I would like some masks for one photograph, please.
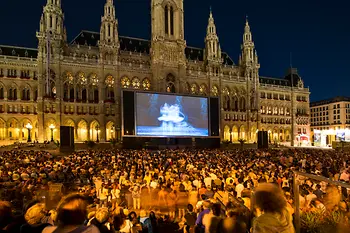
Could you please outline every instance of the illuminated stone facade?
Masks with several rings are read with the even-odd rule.
[[[282,79],[259,77],[260,66],[248,20],[245,25],[239,61],[236,65],[228,54],[222,51],[212,13],[210,12],[204,49],[187,46],[184,37],[184,17],[183,0],[152,0],[152,38],[148,40],[127,37],[118,35],[118,27],[113,0],[107,0],[101,22],[100,32],[82,31],[72,42],[68,43],[60,0],[48,0],[40,21],[40,29],[37,33],[38,49],[23,48],[8,46],[0,46],[0,97],[1,101],[0,110],[3,114],[0,119],[0,138],[4,141],[26,141],[28,132],[25,126],[29,123],[34,127],[31,131],[32,138],[42,141],[51,139],[50,125],[55,126],[54,139],[59,140],[59,126],[63,125],[75,127],[75,141],[96,140],[98,131],[101,142],[115,138],[121,139],[121,89],[130,89],[180,93],[221,97],[221,139],[236,142],[241,138],[251,142],[256,142],[256,130],[266,130],[270,132],[270,141],[290,143],[300,129],[306,134],[310,134],[309,113],[309,90],[303,86],[303,82],[294,69]]]

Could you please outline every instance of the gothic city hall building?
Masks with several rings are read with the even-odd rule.
[[[222,141],[238,142],[239,138],[255,144],[258,130],[268,131],[270,143],[282,143],[295,145],[308,142],[310,133],[309,112],[309,89],[304,87],[303,81],[295,69],[289,69],[285,77],[279,78],[263,77],[259,75],[260,65],[248,20],[245,25],[239,60],[237,64],[221,48],[212,12],[209,13],[208,25],[203,49],[187,46],[184,33],[184,0],[151,0],[151,38],[146,40],[119,35],[117,18],[113,0],[106,0],[100,28],[100,32],[82,31],[72,41],[68,43],[61,0],[47,0],[40,21],[40,27],[36,35],[38,40],[38,48],[27,48],[1,45],[0,50],[0,112],[0,142],[26,141],[29,131],[33,140],[43,141],[50,140],[52,131],[54,140],[60,139],[60,126],[74,126],[75,142],[81,142],[97,139],[97,133],[101,142],[122,138],[121,127],[121,99],[123,89],[177,93],[200,96],[220,96],[221,137]]]

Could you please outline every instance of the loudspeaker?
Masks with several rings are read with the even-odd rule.
[[[72,152],[75,150],[74,139],[74,127],[66,126],[60,126],[60,151],[63,152]]]
[[[268,142],[268,132],[266,131],[259,131],[258,134],[258,149],[268,149],[269,145]]]
[[[219,102],[219,98],[211,98],[209,99],[210,117],[210,135],[208,136],[219,137],[220,135],[220,127]]]
[[[123,91],[123,126],[124,130],[123,135],[135,135],[135,93],[132,91]]]

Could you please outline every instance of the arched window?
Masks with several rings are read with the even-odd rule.
[[[82,91],[82,102],[86,102],[87,100],[87,90],[84,88]]]
[[[149,79],[145,78],[144,80],[143,78],[142,85],[142,86],[144,90],[150,90],[151,84]]]
[[[169,33],[169,17],[168,19],[169,11],[168,6],[165,6],[164,15],[165,23],[164,27],[165,25],[165,34],[168,35]]]
[[[13,100],[17,100],[17,89],[13,89]]]
[[[114,89],[113,91],[114,84],[114,80],[113,76],[109,75],[109,77],[108,75],[105,82],[106,86],[106,99],[109,100],[114,100]]]
[[[174,35],[174,14],[173,7],[170,7],[170,34],[173,35]]]
[[[27,100],[26,95],[26,91],[25,87],[22,91],[22,100]]]
[[[121,84],[122,88],[129,88],[130,87],[130,83],[131,83],[129,78],[125,76],[125,78],[124,76],[121,80]]]
[[[28,88],[26,91],[26,96],[27,100],[30,100],[30,90]]]
[[[13,90],[14,89],[10,88],[8,94],[8,99],[12,100],[13,98]]]
[[[70,87],[69,95],[70,101],[74,100],[75,93],[74,92],[74,87]]]
[[[0,99],[4,99],[4,89],[2,86],[0,89]]]
[[[239,109],[239,105],[237,96],[234,96],[233,99],[233,109],[234,111],[238,111]]]
[[[140,82],[140,80],[136,77],[134,77],[132,81],[132,85],[134,89],[139,89],[141,85]]]
[[[217,86],[215,84],[212,88],[212,95],[214,96],[218,96],[219,91]]]
[[[68,101],[69,96],[68,98],[69,88],[67,83],[65,83],[64,86],[64,93],[63,94],[64,98],[63,96],[64,101]]]
[[[207,95],[207,88],[205,84],[201,84],[200,86],[199,93],[202,95]]]
[[[167,78],[166,79],[167,84],[166,87],[166,92],[170,93],[174,93],[176,92],[175,83],[175,78],[172,74],[168,74]]]
[[[176,89],[175,90],[175,85],[172,83],[168,83],[167,85],[166,92],[171,93],[175,93]]]
[[[191,86],[191,93],[193,94],[197,94],[198,92],[198,88],[197,84],[193,83]]]
[[[93,96],[94,99],[94,102],[97,103],[99,102],[99,91],[96,87],[93,92],[94,94],[93,93],[94,98]]]

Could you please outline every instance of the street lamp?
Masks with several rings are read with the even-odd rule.
[[[53,137],[53,132],[55,128],[55,127],[52,123],[49,127],[49,128],[51,131],[51,142],[55,141],[54,140]]]
[[[114,131],[115,127],[116,126],[112,125],[111,130],[111,138],[114,139],[115,139],[114,135]]]
[[[27,141],[28,143],[32,141],[31,138],[31,130],[33,127],[29,122],[26,126],[26,127],[28,130],[28,137]]]
[[[97,125],[95,128],[97,132],[97,137],[96,141],[98,144],[99,140],[99,131],[100,127]]]

